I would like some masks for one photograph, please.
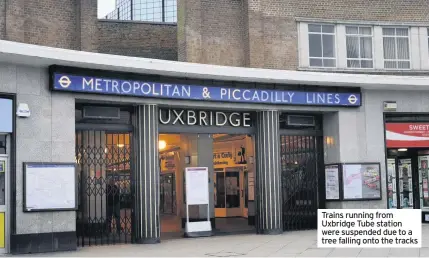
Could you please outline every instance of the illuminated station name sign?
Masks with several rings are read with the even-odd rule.
[[[139,97],[171,99],[192,100],[226,102],[234,102],[287,105],[304,105],[327,106],[346,106],[357,107],[361,105],[361,94],[354,92],[347,93],[329,92],[315,92],[259,89],[248,89],[194,85],[183,85],[141,81],[115,79],[98,77],[72,75],[60,73],[53,73],[51,89],[57,91],[66,91],[88,93],[133,96]]]
[[[159,118],[159,122],[164,125],[187,125],[194,126],[192,125],[203,126],[221,126],[244,127],[252,127],[251,114],[249,113],[244,113],[234,112],[230,113],[215,111],[202,111],[186,110],[164,109],[160,109]]]

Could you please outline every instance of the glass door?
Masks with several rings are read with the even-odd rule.
[[[225,179],[225,174],[224,169],[215,169],[215,217],[225,217],[227,216],[226,211],[226,200]]]
[[[399,207],[402,209],[412,209],[414,208],[413,197],[413,181],[412,164],[411,159],[399,159],[398,162],[398,171],[399,193]]]
[[[425,211],[429,211],[429,186],[428,188],[429,180],[429,171],[428,167],[429,161],[429,156],[425,155],[427,156],[419,156],[418,160],[419,170],[419,182],[420,202],[420,208]]]
[[[225,184],[226,200],[227,216],[230,217],[237,217],[242,215],[241,206],[241,197],[242,199],[240,188],[240,171],[234,171],[226,169],[225,176]]]
[[[243,172],[243,181],[241,185],[242,185],[242,203],[244,203],[244,205],[242,205],[243,209],[242,210],[242,216],[246,218],[248,217],[248,172],[247,170]]]
[[[397,187],[396,179],[397,181],[396,174],[396,159],[388,159],[387,162],[387,175],[388,187],[387,191],[388,199],[388,208],[391,209],[397,209]]]
[[[166,174],[161,174],[160,177],[160,213],[163,214],[169,214],[171,215],[176,214],[176,193],[175,188],[176,184],[175,175],[172,173],[168,173]]]
[[[240,188],[241,183],[240,180],[240,171],[232,168],[228,168],[224,169],[215,169],[215,217],[242,217],[242,209],[244,202],[244,189]]]

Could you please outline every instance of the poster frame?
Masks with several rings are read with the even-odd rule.
[[[382,191],[381,172],[381,166],[380,162],[351,162],[349,163],[341,163],[341,179],[342,187],[341,196],[343,201],[365,201],[378,200],[382,200]],[[379,197],[369,198],[345,198],[344,195],[344,182],[343,178],[344,174],[343,175],[344,167],[348,165],[373,165],[378,166],[378,175],[380,179]]]
[[[23,162],[23,212],[27,213],[34,212],[42,212],[63,211],[77,211],[78,209],[78,191],[77,187],[78,181],[78,176],[76,172],[76,163],[70,162]],[[50,165],[66,165],[73,166],[75,169],[75,183],[74,187],[75,191],[75,203],[74,207],[70,208],[54,208],[32,209],[28,209],[27,206],[26,200],[27,172],[27,166],[29,165],[37,165],[41,166]]]
[[[325,197],[326,201],[335,202],[344,200],[343,199],[343,192],[342,173],[342,163],[328,163],[330,164],[325,164],[324,168],[325,178]],[[328,199],[326,193],[326,168],[330,166],[338,166],[338,175],[339,193],[339,197],[336,199]]]

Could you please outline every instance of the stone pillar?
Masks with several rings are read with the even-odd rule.
[[[159,163],[158,138],[158,107],[155,105],[143,105],[136,108],[135,125],[135,136],[134,147],[136,155],[135,162],[135,198],[136,202],[135,207],[135,230],[136,242],[141,243],[160,243],[160,218],[159,211],[160,195],[159,176],[160,172]]]
[[[279,117],[279,111],[262,111],[257,113],[256,157],[257,157],[255,185],[256,185],[256,223],[257,233],[262,234],[280,234],[283,232],[282,225],[282,201],[281,190],[280,152]]]

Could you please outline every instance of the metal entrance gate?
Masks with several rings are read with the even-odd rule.
[[[176,185],[175,174],[171,173],[167,173],[169,174],[164,174],[160,175],[160,214],[173,215],[177,214],[176,213]]]
[[[283,215],[283,230],[317,229],[318,189],[318,145],[317,136],[299,136],[281,135],[281,159],[282,181]]]
[[[115,133],[103,131],[87,130],[76,131],[76,161],[78,165],[78,200],[77,223],[77,236],[78,246],[110,244],[132,242],[132,229],[133,201],[132,190],[133,180],[131,158],[131,133]]]

